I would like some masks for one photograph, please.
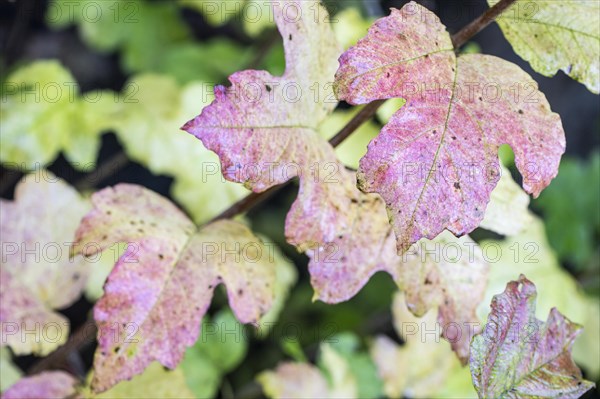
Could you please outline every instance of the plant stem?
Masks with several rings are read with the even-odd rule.
[[[97,186],[102,181],[118,172],[129,164],[129,159],[123,150],[119,150],[119,151],[99,165],[94,171],[89,173],[77,181],[74,185],[79,192]]]
[[[72,352],[76,352],[93,343],[95,340],[97,328],[93,320],[88,320],[76,330],[72,333],[67,342],[49,355],[41,359],[30,367],[27,371],[27,375],[32,375],[48,369],[60,369],[71,370],[68,360]]]
[[[452,41],[456,50],[463,45],[475,35],[490,24],[492,22],[503,12],[517,0],[501,0],[481,15],[452,36]]]

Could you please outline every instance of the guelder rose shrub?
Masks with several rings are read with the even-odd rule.
[[[260,325],[283,306],[281,297],[295,280],[285,275],[290,265],[242,221],[231,219],[283,184],[298,178],[299,190],[285,220],[285,239],[308,257],[314,299],[333,304],[353,298],[377,271],[387,271],[399,288],[393,307],[396,328],[407,344],[400,348],[384,336],[374,338],[370,355],[388,397],[426,390],[415,382],[419,377],[401,368],[403,355],[431,356],[439,370],[469,370],[479,397],[545,397],[576,398],[592,388],[570,356],[580,328],[552,307],[545,322],[535,318],[537,287],[522,274],[493,298],[485,327],[478,314],[493,266],[509,255],[530,260],[541,248],[516,243],[494,257],[467,235],[480,226],[502,235],[516,236],[540,224],[528,210],[529,194],[537,197],[556,176],[566,144],[562,123],[531,76],[509,61],[485,54],[460,54],[460,47],[495,18],[517,53],[542,74],[552,75],[560,69],[595,93],[599,93],[599,2],[582,1],[490,1],[491,9],[452,37],[435,14],[413,1],[374,22],[362,39],[343,53],[329,22],[327,11],[317,0],[269,2],[268,6],[284,45],[285,70],[281,76],[253,69],[232,73],[227,86],[214,86],[214,97],[198,96],[200,114],[185,123],[187,113],[173,113],[164,129],[176,124],[195,138],[172,148],[175,153],[191,145],[195,154],[169,166],[136,146],[146,133],[158,138],[163,132],[147,123],[157,111],[144,104],[123,104],[122,112],[131,112],[131,118],[107,126],[134,135],[125,144],[133,155],[155,169],[186,177],[177,196],[193,185],[188,160],[206,156],[204,147],[218,156],[225,187],[238,182],[253,193],[210,221],[204,212],[194,221],[169,200],[139,185],[121,184],[98,191],[87,200],[63,182],[25,180],[19,184],[14,201],[2,201],[2,344],[17,353],[47,355],[65,341],[22,341],[23,333],[40,323],[67,322],[56,310],[71,304],[86,287],[90,258],[113,251],[117,243],[127,243],[117,258],[108,261],[104,288],[92,312],[98,330],[92,377],[84,385],[62,370],[22,378],[2,395],[7,398],[118,394],[130,378],[142,385],[170,376],[178,396],[190,395],[181,370],[187,370],[184,359],[211,350],[211,343],[199,338],[217,285],[224,285],[232,314],[219,313],[214,320]],[[269,397],[357,397],[378,394],[352,376],[352,363],[328,341],[319,346],[320,368],[305,362],[286,362],[256,377]],[[402,98],[403,104],[370,142],[355,171],[342,162],[335,148],[373,114],[385,100]],[[26,247],[6,244],[72,240],[69,253],[42,273],[21,258]],[[126,88],[183,99],[203,92],[193,85],[185,88],[147,76],[133,79]],[[341,101],[364,107],[328,142],[320,130]],[[433,333],[449,342],[449,349],[427,348],[404,328],[416,319],[443,327]],[[498,149],[505,143],[512,147],[523,190],[498,159]],[[234,366],[213,358],[209,362],[217,380]],[[153,362],[175,370],[171,375]],[[57,74],[54,63],[44,67]],[[103,103],[103,113],[113,106]]]

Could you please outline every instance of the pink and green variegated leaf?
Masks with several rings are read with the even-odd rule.
[[[545,323],[535,317],[536,298],[537,294],[535,285],[521,274],[518,281],[512,281],[508,283],[504,292],[494,297],[491,304],[491,312],[483,333],[474,337],[471,347],[470,367],[474,385],[480,397],[525,398],[577,398],[593,387],[593,383],[583,380],[581,372],[571,358],[571,350],[575,339],[581,331],[581,327],[569,321],[554,308],[550,312],[548,319]]]
[[[492,56],[473,54],[456,57],[453,51],[443,50],[431,55],[431,47],[400,45],[406,40],[398,38],[398,29],[411,29],[400,33],[421,41],[428,36],[444,50],[451,39],[437,18],[421,6],[411,4],[378,22],[365,39],[341,58],[342,64],[336,76],[337,92],[341,99],[356,103],[402,95],[408,101],[390,120],[378,136],[370,144],[366,155],[361,159],[358,175],[358,186],[363,192],[380,194],[386,202],[389,216],[398,240],[398,250],[402,252],[422,237],[433,238],[446,228],[457,235],[468,234],[482,221],[491,192],[496,185],[500,171],[497,153],[500,145],[509,144],[514,151],[516,164],[522,175],[524,189],[536,197],[556,175],[560,158],[565,148],[564,133],[559,116],[551,112],[549,104],[533,79],[514,64]],[[379,60],[382,51],[393,52],[381,48],[382,43],[396,43],[409,54],[398,49],[397,62],[379,61],[373,64],[354,60],[354,53]],[[375,80],[370,83],[361,83],[363,75]],[[409,82],[411,76],[421,76]]]
[[[76,394],[76,387],[78,383],[77,379],[65,372],[61,371],[48,371],[32,376],[22,378],[6,390],[2,395],[2,399],[50,399],[71,397]]]
[[[489,267],[477,245],[468,237],[457,238],[447,232],[432,240],[422,239],[401,256],[397,255],[394,235],[388,221],[380,198],[373,195],[362,195],[353,200],[355,219],[352,230],[327,245],[319,252],[307,252],[311,259],[309,266],[312,284],[315,290],[315,298],[330,303],[337,303],[353,297],[376,271],[386,271],[392,276],[401,290],[405,291],[408,307],[416,316],[422,316],[430,309],[439,307],[438,318],[441,326],[449,326],[446,338],[464,365],[468,360],[470,339],[473,333],[472,326],[479,322],[475,311],[483,298],[487,282]]]
[[[401,9],[391,9],[391,15],[377,20],[370,28],[367,35],[342,55],[339,60],[340,65],[335,77],[334,89],[337,97],[352,104],[364,104],[375,100],[399,97],[408,98],[424,87],[431,89],[452,82],[454,74],[452,70],[455,64],[454,47],[445,27],[434,13],[413,1],[407,4]]]
[[[244,323],[255,322],[269,310],[273,299],[275,283],[275,264],[267,248],[245,225],[232,221],[218,221],[198,230],[190,220],[168,200],[140,186],[122,184],[112,188],[107,188],[93,195],[92,200],[94,208],[83,220],[78,230],[73,252],[89,255],[107,248],[116,242],[128,242],[127,250],[119,259],[104,285],[104,296],[95,304],[94,317],[99,329],[98,340],[99,344],[94,361],[94,378],[91,389],[100,393],[119,382],[140,373],[155,359],[168,368],[175,368],[181,360],[187,347],[193,345],[198,338],[201,319],[209,306],[216,286],[225,283],[232,309],[239,320]]]
[[[14,201],[0,200],[0,235],[2,247],[2,258],[0,266],[2,278],[0,282],[1,289],[0,322],[2,333],[2,345],[8,345],[19,355],[29,354],[46,355],[66,341],[69,327],[68,320],[52,310],[64,308],[76,301],[85,286],[89,270],[94,264],[88,264],[81,255],[70,260],[68,248],[81,219],[90,208],[90,202],[80,196],[77,191],[48,171],[40,170],[23,178],[16,187]],[[24,330],[35,331],[36,327],[53,326],[58,329],[57,339],[50,340],[35,334],[23,334]]]
[[[229,180],[241,183],[257,193],[296,177],[300,178],[300,188],[297,201],[293,205],[287,218],[286,233],[289,241],[303,250],[317,243],[330,241],[339,229],[346,227],[340,213],[350,203],[345,194],[347,189],[340,183],[339,172],[344,168],[337,159],[332,147],[318,133],[318,125],[337,105],[331,85],[337,66],[336,60],[340,52],[329,23],[325,22],[326,11],[316,0],[304,1],[273,2],[274,17],[284,42],[286,65],[284,76],[276,77],[265,71],[250,70],[238,72],[230,76],[231,87],[216,86],[214,102],[203,109],[202,113],[182,128],[201,140],[205,146],[219,155],[224,176]],[[289,10],[297,10],[298,14],[290,19]]]

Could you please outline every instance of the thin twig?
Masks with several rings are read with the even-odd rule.
[[[32,375],[48,369],[65,369],[67,370],[71,368],[66,359],[68,359],[71,352],[80,350],[94,342],[97,332],[97,328],[93,320],[88,320],[82,325],[71,335],[66,343],[50,354],[32,365],[27,371],[27,375]]]
[[[74,186],[80,191],[94,187],[107,178],[115,174],[129,164],[129,160],[126,154],[121,149],[118,152],[100,164],[100,166],[77,181]]]
[[[463,45],[475,35],[490,24],[492,22],[503,12],[517,0],[501,0],[481,15],[452,36],[452,41],[455,48],[457,49]]]

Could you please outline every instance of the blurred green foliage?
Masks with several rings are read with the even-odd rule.
[[[550,242],[561,261],[566,262],[573,268],[576,273],[585,273],[591,276],[596,276],[596,280],[589,287],[597,287],[600,282],[597,278],[600,268],[600,264],[598,243],[600,238],[600,152],[594,152],[587,161],[565,157],[561,162],[558,175],[548,188],[542,192],[539,198],[533,201],[534,208],[541,211],[544,215],[546,227]]]

